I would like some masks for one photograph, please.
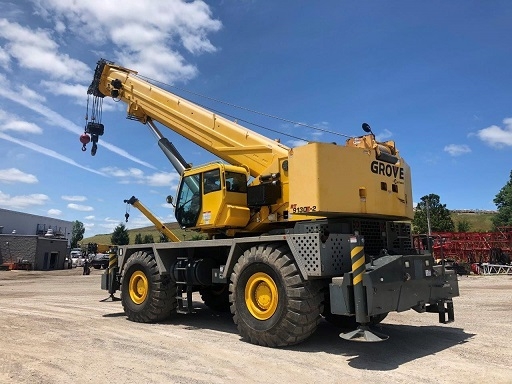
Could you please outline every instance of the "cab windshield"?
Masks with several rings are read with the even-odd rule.
[[[182,227],[192,227],[196,225],[201,209],[200,187],[201,183],[200,174],[187,176],[183,179],[177,199],[175,215],[178,222]]]

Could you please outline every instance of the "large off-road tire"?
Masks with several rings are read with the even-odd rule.
[[[230,312],[229,285],[221,285],[219,286],[207,287],[199,290],[202,299],[205,305],[209,308],[215,311],[222,312]]]
[[[160,274],[153,254],[146,251],[139,251],[131,255],[123,269],[121,284],[121,295],[122,303],[125,313],[130,320],[138,322],[148,323],[161,321],[167,318],[171,313],[175,312],[177,306],[176,295],[176,285],[167,278],[163,278]]]
[[[231,311],[239,332],[243,339],[258,345],[273,347],[293,345],[301,342],[307,338],[316,330],[323,307],[322,302],[323,297],[319,284],[303,279],[292,257],[288,247],[274,244],[267,244],[253,247],[246,251],[237,262],[231,275],[230,293]]]

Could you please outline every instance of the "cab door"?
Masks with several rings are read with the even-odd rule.
[[[178,194],[176,208],[176,219],[183,228],[201,228],[208,230],[230,227],[245,227],[249,221],[250,213],[247,203],[247,172],[246,168],[216,163],[185,171]]]
[[[198,174],[184,175],[182,178],[176,202],[175,215],[176,219],[182,228],[191,228],[196,226],[201,210],[201,173],[196,173]]]
[[[199,226],[215,226],[216,219],[218,214],[222,209],[224,203],[223,188],[223,180],[221,177],[221,171],[220,167],[215,169],[209,170],[202,173],[202,198],[203,202],[202,215],[199,219]]]

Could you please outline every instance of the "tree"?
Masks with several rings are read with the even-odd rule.
[[[145,244],[154,243],[154,239],[152,234],[147,234],[144,236],[143,243]]]
[[[446,205],[440,203],[440,197],[435,194],[430,194],[422,197],[416,207],[413,222],[414,231],[417,233],[428,233],[427,214],[427,203],[429,212],[431,231],[434,232],[452,232],[455,230],[455,226],[450,214],[450,212],[446,207]]]
[[[492,220],[495,227],[502,226],[508,226],[512,225],[512,172],[511,170],[509,181],[501,189],[496,196],[493,201],[497,208],[498,212]]]
[[[129,244],[129,236],[128,231],[124,224],[120,223],[114,230],[112,235],[111,238],[111,243],[114,245],[125,245]]]
[[[142,244],[143,242],[142,235],[139,231],[135,237],[134,242],[134,244]]]
[[[72,233],[71,241],[70,246],[72,248],[77,248],[78,246],[78,242],[82,240],[85,230],[83,223],[77,220],[73,222]]]
[[[457,224],[457,232],[469,232],[471,225],[469,221],[465,219],[461,219]]]
[[[169,240],[166,235],[165,236],[162,232],[160,235],[160,243],[164,243],[169,242]]]

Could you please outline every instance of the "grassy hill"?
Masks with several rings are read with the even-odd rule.
[[[134,244],[134,241],[137,234],[140,233],[143,239],[147,235],[152,235],[155,241],[155,242],[159,242],[160,236],[160,232],[153,226],[149,226],[140,228],[128,230],[130,240],[130,244]],[[184,230],[179,227],[178,223],[174,222],[175,223],[164,223],[171,231],[175,233],[177,237],[186,241],[190,240],[199,234],[197,232],[188,230]],[[85,238],[79,243],[83,244],[93,243],[102,244],[111,244],[110,240],[112,235],[111,233],[109,234],[99,234],[91,237]]]
[[[459,221],[466,220],[470,225],[469,232],[487,232],[493,230],[492,218],[497,214],[493,213],[477,213],[479,212],[471,213],[464,213],[452,212],[451,216],[456,228]]]
[[[452,212],[451,216],[456,228],[459,221],[466,220],[470,225],[470,232],[486,232],[491,231],[493,227],[491,219],[495,216],[495,213],[465,212]],[[158,242],[161,234],[156,230],[154,226],[128,230],[130,241],[130,245],[134,243],[135,236],[140,233],[144,239],[144,235],[152,235],[155,241]],[[180,239],[190,240],[199,234],[197,232],[186,230],[182,230],[176,222],[172,223],[167,223],[166,226],[174,232]],[[95,243],[100,244],[110,244],[111,234],[101,234],[86,238],[81,241],[81,244]]]

